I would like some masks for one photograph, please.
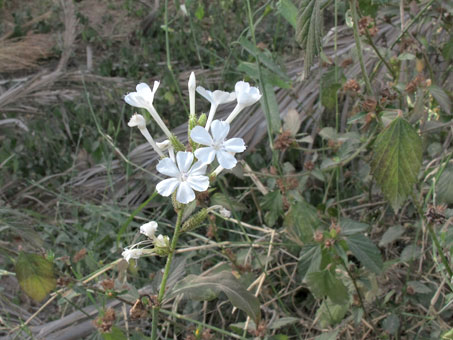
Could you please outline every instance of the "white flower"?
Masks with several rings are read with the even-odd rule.
[[[144,117],[142,115],[135,113],[131,118],[127,125],[130,127],[138,127],[140,131],[145,138],[156,152],[162,157],[165,157],[161,149],[156,143],[150,134],[146,127],[146,121]]]
[[[142,225],[140,228],[140,233],[143,234],[152,239],[158,227],[158,225],[155,221],[151,221],[147,223]]]
[[[154,240],[154,244],[156,248],[166,248],[170,246],[170,241],[168,236],[164,236],[161,234]]]
[[[205,128],[198,126],[192,129],[190,137],[194,142],[208,146],[206,147],[200,148],[195,151],[195,155],[198,160],[206,164],[210,164],[216,158],[221,166],[226,169],[231,169],[235,167],[237,163],[237,161],[232,153],[242,152],[246,149],[245,144],[242,138],[234,138],[226,140],[230,127],[229,123],[217,120],[213,121],[211,129],[212,137]]]
[[[235,91],[237,99],[237,104],[233,111],[230,114],[226,120],[226,122],[231,123],[232,121],[244,108],[252,105],[259,101],[261,97],[261,93],[257,87],[251,87],[249,83],[242,81],[238,81],[235,86]]]
[[[122,253],[122,255],[127,262],[129,262],[130,259],[137,259],[141,257],[144,253],[143,249],[132,249],[126,248]]]
[[[188,86],[189,93],[190,113],[191,115],[195,115],[195,96],[196,80],[194,72],[191,72],[189,79]]]
[[[200,86],[198,86],[196,90],[202,96],[211,103],[210,111],[208,117],[206,125],[206,129],[209,130],[211,123],[213,119],[218,106],[222,104],[231,102],[236,99],[236,93],[233,92],[231,93],[218,90],[212,92]]]
[[[152,91],[146,83],[141,83],[136,86],[136,92],[132,92],[125,96],[124,100],[130,105],[135,107],[147,109],[150,113],[153,118],[163,131],[168,138],[171,138],[171,133],[162,120],[155,109],[153,105],[154,96],[160,83],[155,80]]]
[[[160,173],[172,177],[162,181],[157,184],[156,189],[161,196],[170,196],[176,189],[176,200],[181,203],[186,204],[194,200],[195,196],[194,190],[199,191],[205,191],[209,186],[209,178],[204,175],[206,170],[206,165],[200,161],[192,165],[194,158],[193,153],[179,151],[176,156],[176,162],[170,158],[163,158],[158,164],[156,168]]]
[[[219,210],[220,215],[221,215],[226,218],[230,218],[231,216],[231,211],[228,210],[223,207],[220,209]]]

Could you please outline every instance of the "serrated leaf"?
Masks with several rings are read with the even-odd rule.
[[[420,137],[411,125],[401,117],[398,117],[385,129],[379,134],[376,140],[374,148],[374,153],[371,164],[373,174],[376,180],[386,197],[390,202],[394,210],[397,211],[408,195],[412,192],[413,186],[417,180],[418,172],[420,168],[422,160],[422,142]]]
[[[418,281],[410,281],[406,283],[408,284],[407,285],[413,289],[415,293],[424,294],[429,294],[433,292],[429,287],[422,283]]]
[[[437,197],[439,201],[446,203],[451,204],[453,203],[453,166],[449,165],[444,170],[436,186]]]
[[[321,223],[318,217],[316,209],[312,206],[305,202],[294,202],[288,211],[285,216],[283,225],[286,227],[288,233],[296,243],[303,244],[312,240],[313,234],[316,229]]]
[[[316,317],[319,321],[319,326],[322,328],[327,328],[331,326],[335,325],[341,322],[346,314],[349,308],[349,303],[340,304],[336,304],[328,299],[323,301],[321,305],[316,314]]]
[[[304,66],[304,74],[308,75],[311,67],[313,64],[314,57],[318,55],[321,49],[322,27],[322,12],[320,4],[321,0],[302,0],[299,9],[296,30],[296,39],[304,50],[305,51]]]
[[[405,247],[400,256],[400,259],[405,262],[409,262],[409,261],[417,259],[421,254],[421,248],[413,244],[412,244]]]
[[[283,211],[283,201],[282,196],[279,190],[275,190],[268,193],[263,199],[261,203],[261,207],[266,211],[265,215],[265,219],[266,223],[269,227],[272,227],[280,216],[282,215]]]
[[[347,244],[350,250],[353,254],[360,262],[362,265],[372,272],[379,274],[381,273],[383,265],[381,254],[378,248],[374,244],[374,243],[365,236],[361,234],[355,234],[349,236],[345,238]]]
[[[379,247],[383,247],[393,242],[399,238],[405,231],[404,227],[400,226],[402,225],[396,225],[398,226],[393,226],[388,229],[387,230],[383,235],[379,243]]]
[[[427,88],[430,93],[438,103],[442,109],[444,111],[449,114],[451,114],[451,101],[449,97],[445,91],[440,87],[435,85],[432,85]]]
[[[385,318],[382,325],[383,329],[383,330],[392,335],[396,334],[397,333],[400,326],[400,321],[398,316],[394,314],[390,314],[386,319]]]
[[[322,252],[320,244],[309,244],[304,246],[303,246],[300,253],[300,257],[298,262],[297,273],[300,279],[304,280],[307,274],[319,271],[322,259]]]
[[[319,335],[314,339],[316,340],[336,340],[339,332],[339,329],[337,329],[337,330]]]
[[[351,235],[363,232],[369,229],[370,225],[366,223],[359,222],[346,218],[341,218],[340,221],[341,234],[345,236]]]
[[[349,297],[347,289],[341,280],[340,280],[329,270],[324,270],[322,271],[309,273],[306,277],[307,283],[311,292],[318,298],[329,297],[333,303],[338,304],[344,304],[348,301]]]
[[[196,300],[202,300],[211,299],[217,296],[221,292],[223,292],[234,306],[243,311],[258,324],[260,320],[260,304],[258,299],[241,285],[231,272],[223,271],[219,273],[207,276],[190,275],[178,282],[171,292],[170,296],[172,297],[183,293],[185,297]]]
[[[42,301],[56,286],[56,280],[54,273],[53,263],[41,256],[36,254],[21,252],[17,261],[15,268],[16,276],[22,289],[29,296],[34,300],[38,302]]]

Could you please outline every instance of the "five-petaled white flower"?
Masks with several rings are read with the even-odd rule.
[[[152,239],[153,238],[158,227],[158,226],[157,222],[153,221],[151,221],[147,223],[142,225],[140,228],[140,233],[143,234]]]
[[[221,166],[226,169],[233,169],[236,165],[237,161],[232,153],[242,152],[246,149],[245,144],[242,138],[233,138],[226,140],[226,136],[228,135],[230,128],[230,124],[223,121],[215,120],[212,124],[211,129],[212,137],[204,127],[197,126],[192,129],[190,137],[195,142],[207,146],[200,148],[195,151],[195,155],[197,159],[205,164],[210,164],[216,158]]]
[[[136,86],[136,92],[132,92],[125,96],[124,100],[130,105],[135,107],[147,109],[150,113],[153,118],[163,131],[168,138],[171,138],[172,134],[167,127],[158,114],[153,105],[154,95],[158,88],[160,83],[155,80],[152,91],[146,83],[141,83]]]
[[[123,258],[124,258],[128,263],[130,259],[137,259],[141,257],[144,253],[144,250],[142,249],[135,249],[125,248],[125,249],[122,253]]]
[[[157,184],[156,189],[161,196],[170,196],[176,189],[176,200],[181,203],[186,204],[194,200],[195,196],[194,190],[202,192],[208,189],[209,185],[209,178],[205,174],[207,165],[199,161],[192,165],[194,158],[193,153],[179,151],[176,156],[176,162],[170,158],[165,158],[160,160],[156,168],[160,173],[172,177],[162,181]]]
[[[226,122],[231,123],[233,120],[244,108],[252,105],[259,101],[262,95],[257,87],[251,87],[249,83],[242,81],[238,81],[235,86],[235,91],[237,99],[237,104],[233,111],[230,114],[226,120]]]
[[[206,124],[206,129],[209,130],[216,111],[218,106],[222,104],[228,103],[234,101],[236,98],[236,93],[234,92],[231,93],[219,90],[216,90],[212,92],[200,86],[195,89],[198,93],[211,103],[210,111],[208,117]]]

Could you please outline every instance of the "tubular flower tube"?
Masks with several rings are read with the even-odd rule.
[[[259,101],[262,95],[257,87],[251,87],[249,83],[242,81],[238,81],[235,86],[235,91],[237,99],[237,104],[233,111],[230,114],[226,120],[226,122],[231,123],[236,116],[245,108],[254,104]]]
[[[243,152],[246,148],[245,144],[242,138],[233,138],[226,140],[226,136],[228,135],[230,128],[230,124],[226,122],[217,120],[213,121],[211,129],[212,137],[206,129],[200,126],[196,126],[191,132],[191,138],[194,142],[207,146],[198,149],[194,152],[197,159],[205,164],[211,164],[216,157],[221,167],[227,169],[231,169],[235,167],[237,163],[237,161],[232,153]]]
[[[153,105],[153,101],[155,93],[160,83],[157,81],[154,82],[153,90],[145,83],[141,83],[136,86],[136,92],[132,92],[125,96],[124,100],[130,105],[135,107],[147,109],[150,113],[153,118],[169,139],[172,135],[167,127],[158,114]]]
[[[190,75],[188,85],[189,94],[190,112],[190,116],[195,115],[195,96],[196,84],[196,80],[194,72],[193,71]]]
[[[154,140],[150,134],[146,127],[146,121],[144,117],[142,115],[135,113],[131,118],[127,125],[130,127],[138,127],[140,131],[145,138],[160,157],[165,157],[161,149]]]
[[[155,233],[157,230],[158,226],[157,222],[153,221],[151,221],[147,223],[142,225],[140,228],[140,233],[145,235],[149,238],[151,239],[154,237]]]
[[[211,103],[210,111],[208,117],[206,124],[206,129],[209,130],[211,124],[218,106],[222,104],[231,102],[236,99],[236,93],[232,92],[233,93],[217,90],[213,92],[207,90],[200,86],[198,86],[196,90],[202,96]]]
[[[170,158],[163,158],[158,164],[156,168],[159,172],[170,177],[158,183],[155,189],[163,196],[169,196],[176,191],[176,200],[181,203],[186,204],[194,200],[195,198],[195,191],[204,191],[208,189],[209,185],[209,179],[206,175],[205,177],[206,165],[199,161],[192,165],[194,158],[194,153],[179,151],[176,156],[176,162]]]

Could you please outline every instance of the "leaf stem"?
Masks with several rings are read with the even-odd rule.
[[[152,313],[152,327],[151,340],[157,340],[157,331],[158,315],[165,292],[166,283],[169,275],[171,265],[180,233],[181,222],[184,209],[178,211],[176,224],[170,247],[170,253],[168,254],[167,261],[165,266],[162,280],[160,288],[157,299],[157,305],[153,306]]]
[[[353,29],[354,37],[356,45],[359,62],[361,68],[362,74],[364,78],[367,91],[369,95],[374,95],[370,81],[365,66],[363,58],[363,54],[359,35],[358,26],[357,2],[357,0],[350,0],[350,5],[352,13],[353,19]]]

